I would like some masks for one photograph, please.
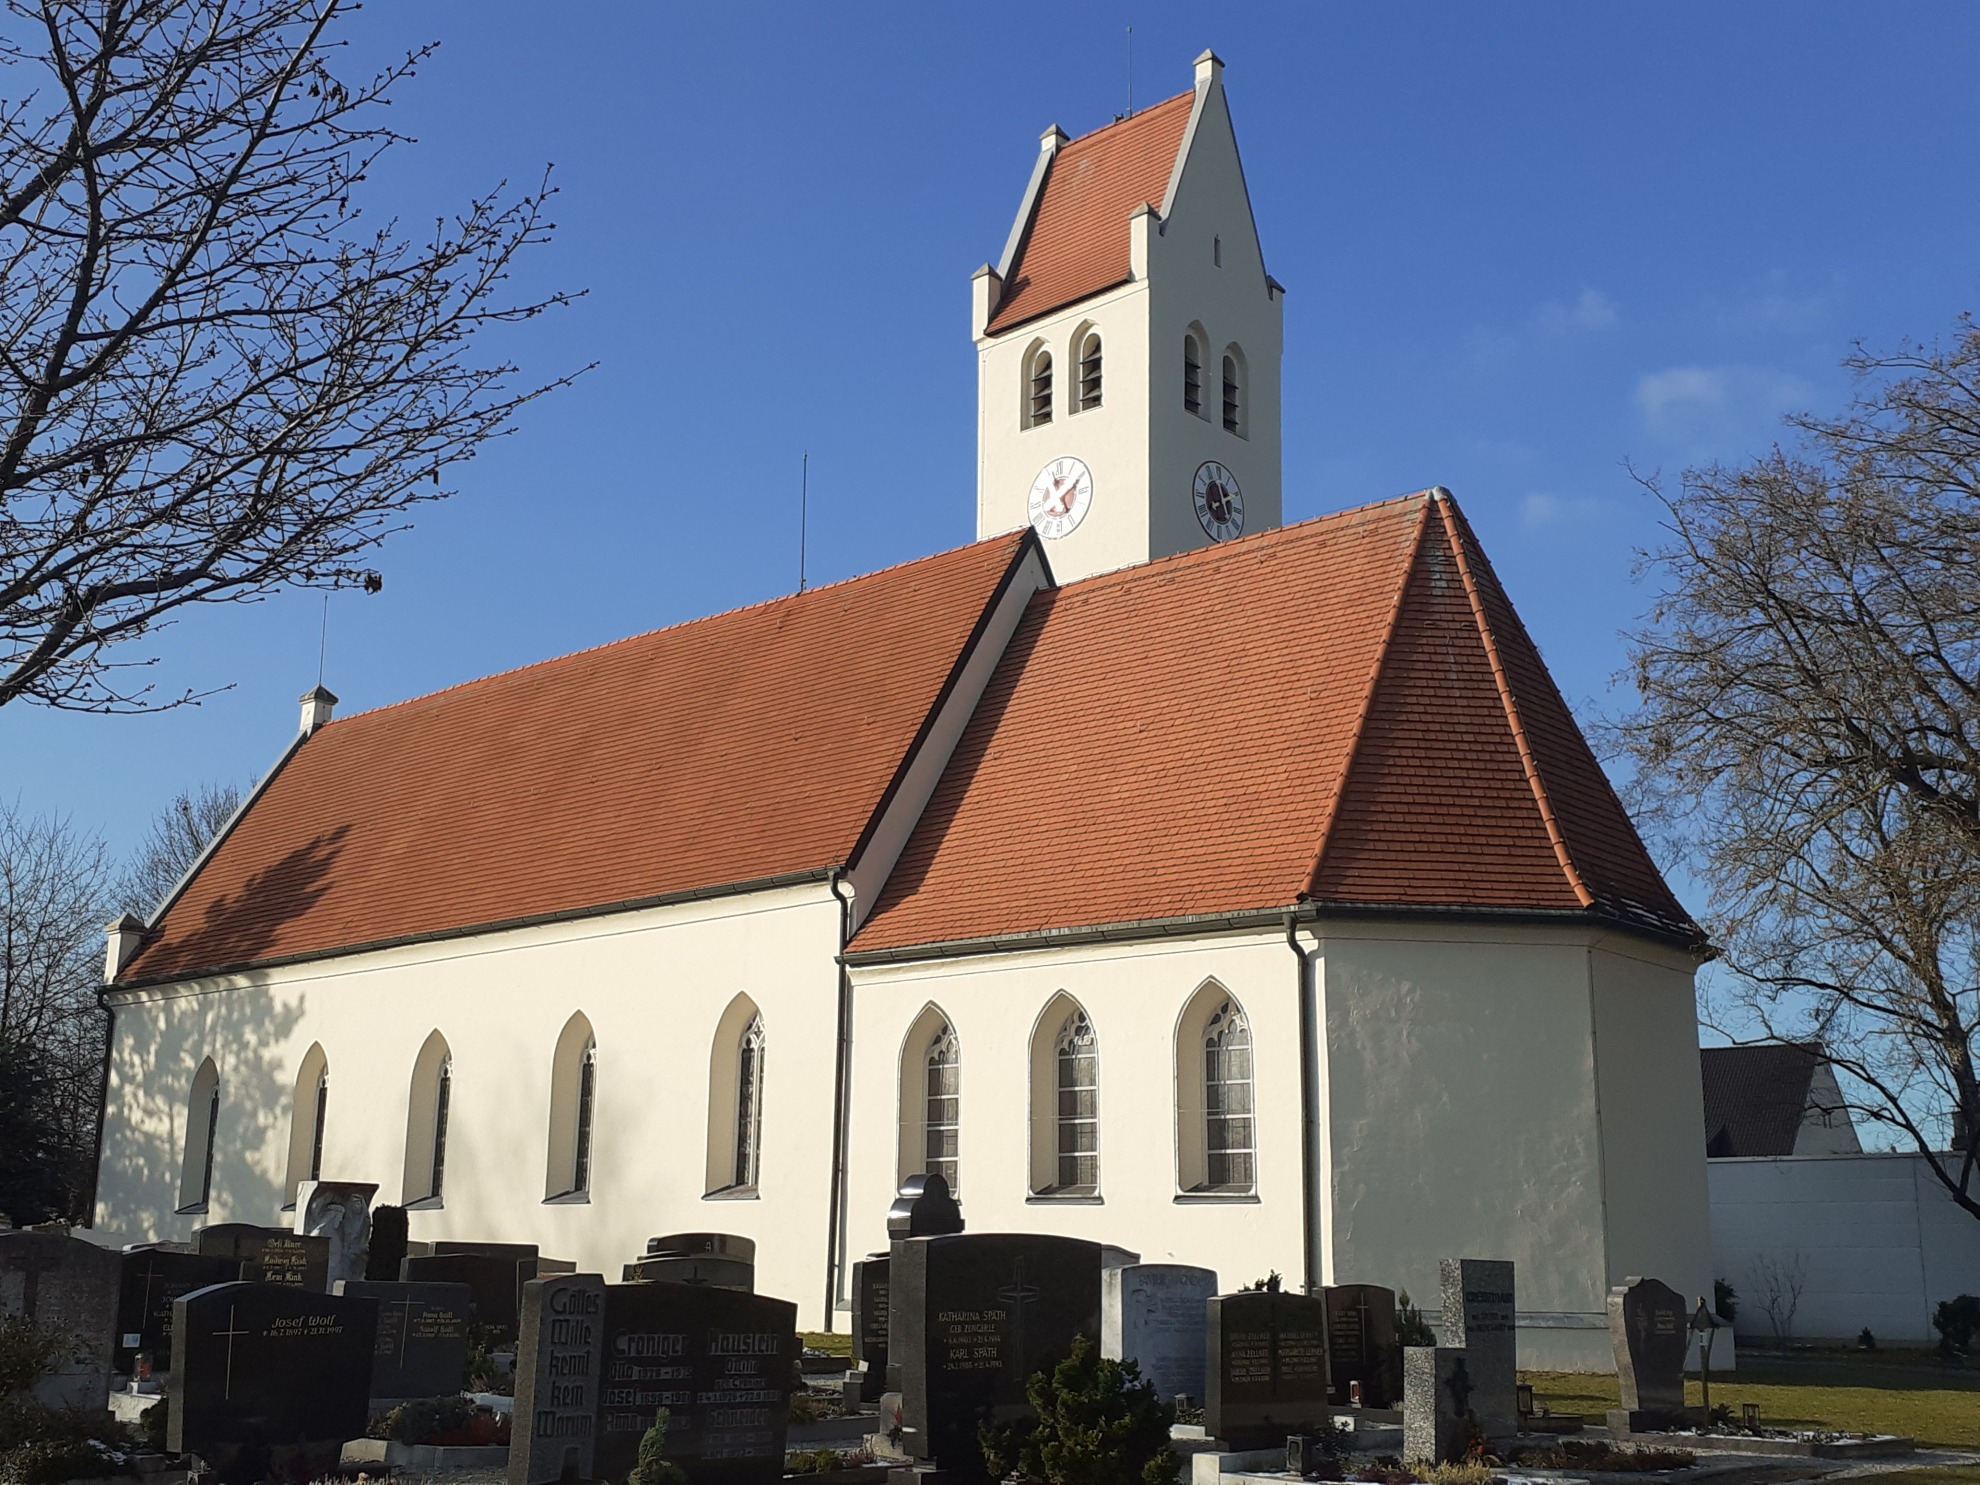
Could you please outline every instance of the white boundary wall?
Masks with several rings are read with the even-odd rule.
[[[1740,1292],[1739,1333],[1770,1338],[1773,1330],[1761,1305],[1755,1266],[1764,1257],[1806,1260],[1806,1282],[1791,1326],[1796,1337],[1853,1340],[1866,1325],[1881,1342],[1937,1342],[1930,1318],[1937,1302],[1962,1293],[1980,1293],[1980,1222],[1953,1203],[1920,1155],[1897,1152],[1716,1159],[1707,1163],[1717,1273]]]

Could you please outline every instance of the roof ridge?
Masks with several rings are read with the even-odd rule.
[[[1411,580],[1418,563],[1429,524],[1431,501],[1424,502],[1400,572],[1385,631],[1372,662],[1351,736],[1331,795],[1322,807],[1318,844],[1300,898],[1308,899],[1316,892],[1338,809],[1345,796],[1366,730],[1375,695],[1390,654]]]
[[[1193,100],[1196,95],[1193,88],[1117,118],[1086,133],[1069,139],[1063,149],[1090,141],[1109,131],[1133,123],[1162,108],[1173,105],[1185,99]]]
[[[1026,527],[906,560],[799,591],[743,604],[514,666],[361,711],[324,724],[316,730],[336,728],[513,676],[573,661],[669,633],[786,604],[997,543],[1020,544],[1030,528]]]
[[[1469,533],[1457,511],[1455,498],[1441,488],[1432,495],[1451,545],[1456,563],[1526,777],[1556,857],[1565,878],[1584,908],[1595,907],[1596,898],[1575,862],[1548,793],[1515,696],[1467,554],[1465,537]]]

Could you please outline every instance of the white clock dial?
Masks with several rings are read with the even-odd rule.
[[[1038,474],[1030,490],[1028,505],[1030,523],[1045,539],[1057,539],[1068,535],[1080,525],[1089,510],[1093,494],[1092,474],[1084,462],[1075,457],[1067,456],[1052,460]]]
[[[1215,461],[1206,461],[1196,472],[1193,483],[1193,498],[1197,517],[1202,528],[1214,541],[1233,540],[1243,533],[1245,515],[1242,494],[1236,476],[1225,466]]]

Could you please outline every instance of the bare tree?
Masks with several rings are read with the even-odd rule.
[[[1613,729],[1635,762],[1639,795],[1694,859],[1715,897],[1707,922],[1731,969],[1707,1014],[1737,1040],[1818,1041],[1842,1080],[1851,1110],[1919,1153],[1959,1206],[1980,1219],[1979,1145],[1980,925],[1980,330],[1963,320],[1952,348],[1852,357],[1859,395],[1841,417],[1794,416],[1795,445],[1738,467],[1688,469],[1674,490],[1647,482],[1665,503],[1669,539],[1645,561],[1663,589],[1644,629],[1630,638],[1640,709]]]
[[[514,195],[501,186],[415,239],[389,223],[367,228],[354,198],[372,166],[400,137],[380,123],[380,110],[430,47],[350,86],[331,74],[332,30],[350,0],[6,0],[16,41],[0,49],[14,85],[0,108],[0,705],[20,697],[80,710],[138,709],[178,703],[128,673],[127,645],[191,603],[254,599],[284,586],[377,585],[361,562],[415,502],[443,497],[442,472],[503,431],[522,404],[569,379],[517,389],[513,366],[472,355],[478,329],[535,315],[568,296],[508,301],[502,287],[521,249],[546,240],[548,187]]]
[[[229,784],[204,784],[181,792],[155,816],[125,874],[119,895],[125,910],[147,917],[166,898],[240,806],[243,795],[235,785]]]
[[[1784,1342],[1791,1339],[1794,1319],[1806,1281],[1807,1263],[1806,1256],[1797,1249],[1784,1256],[1765,1254],[1756,1257],[1749,1276],[1749,1282],[1761,1308],[1768,1318],[1776,1338]]]

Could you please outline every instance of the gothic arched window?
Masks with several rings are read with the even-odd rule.
[[[931,1041],[926,1059],[923,1173],[943,1175],[953,1193],[959,1189],[959,1043],[951,1027],[944,1023]]]
[[[1053,359],[1050,349],[1041,343],[1027,356],[1024,368],[1024,397],[1022,413],[1022,425],[1028,428],[1049,424],[1053,418]]]
[[[220,1104],[220,1089],[216,1064],[209,1058],[203,1061],[193,1079],[188,1101],[178,1206],[178,1211],[207,1211],[212,1191],[213,1170]]]
[[[1198,416],[1203,416],[1203,373],[1201,341],[1193,334],[1187,334],[1184,339],[1183,360],[1183,401],[1186,412]]]
[[[321,1180],[327,1119],[328,1077],[327,1058],[320,1044],[313,1044],[305,1054],[299,1067],[294,1086],[284,1200],[293,1205],[299,1184],[306,1180]]]
[[[596,1088],[596,1041],[588,1018],[580,1011],[568,1018],[553,1053],[545,1200],[581,1198],[589,1193]]]
[[[1246,432],[1244,420],[1246,410],[1243,383],[1243,361],[1235,346],[1225,352],[1222,363],[1222,422],[1226,431],[1243,436]]]
[[[766,1032],[764,1014],[749,994],[735,994],[719,1020],[711,1043],[708,1079],[708,1114],[704,1195],[726,1199],[755,1199],[762,1173],[761,1158],[764,1137]]]
[[[1058,1037],[1055,1052],[1057,1186],[1060,1190],[1094,1191],[1098,1185],[1097,1043],[1084,1010],[1070,1015]]]
[[[740,1040],[738,1052],[733,1179],[736,1188],[754,1188],[758,1183],[762,1122],[762,1104],[765,1042],[762,1019],[758,1015],[746,1028]]]
[[[1101,337],[1097,332],[1089,331],[1078,340],[1078,382],[1076,392],[1076,411],[1084,411],[1099,407],[1102,402],[1103,362]]]
[[[401,1203],[439,1206],[443,1194],[452,1089],[451,1050],[445,1038],[436,1030],[430,1033],[416,1058],[409,1093],[407,1136]]]
[[[1185,1007],[1176,1029],[1176,1055],[1178,1189],[1185,1192],[1249,1195],[1257,1188],[1257,1167],[1253,1036],[1247,1014],[1234,996],[1214,980],[1203,983]]]

